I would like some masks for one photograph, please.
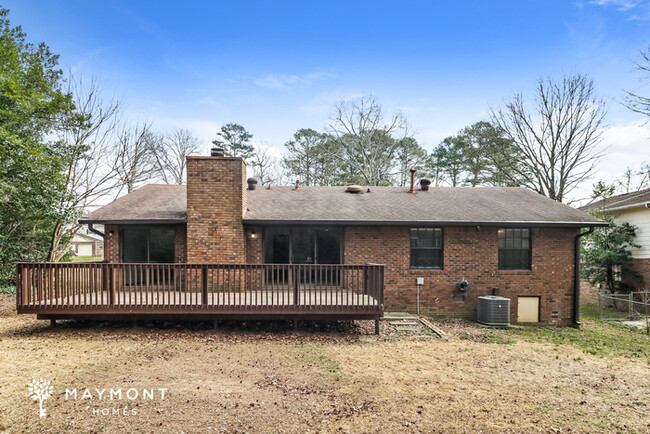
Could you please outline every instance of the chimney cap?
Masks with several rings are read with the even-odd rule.
[[[213,157],[223,157],[224,155],[224,149],[219,147],[215,147],[211,148],[210,156]]]

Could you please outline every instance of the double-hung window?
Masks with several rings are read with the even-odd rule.
[[[531,238],[530,229],[526,228],[509,228],[507,229],[498,229],[498,267],[502,270],[531,270]]]
[[[410,268],[415,269],[443,269],[443,237],[441,228],[412,228],[410,231]]]

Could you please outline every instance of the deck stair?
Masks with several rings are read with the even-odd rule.
[[[418,318],[415,316],[405,312],[386,312],[382,318],[384,320],[388,321],[390,325],[394,326],[396,330],[401,331],[419,331],[420,329]]]

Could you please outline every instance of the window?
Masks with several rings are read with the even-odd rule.
[[[175,255],[175,231],[173,227],[165,226],[149,226],[136,227],[125,227],[122,231],[122,260],[126,263],[173,263]]]
[[[516,229],[498,229],[498,265],[501,270],[531,270],[531,252],[530,229]]]
[[[438,228],[412,228],[410,231],[410,267],[413,269],[442,269],[443,265],[443,248],[442,229]]]

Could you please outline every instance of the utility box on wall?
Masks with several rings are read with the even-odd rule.
[[[496,327],[509,327],[510,323],[510,299],[497,296],[478,296],[477,315],[477,321],[479,323]]]

